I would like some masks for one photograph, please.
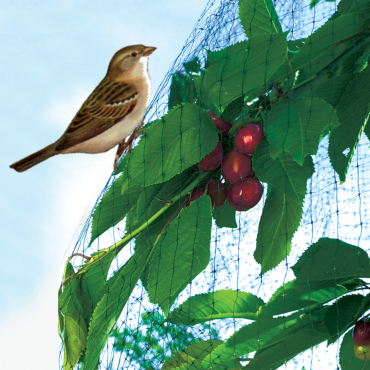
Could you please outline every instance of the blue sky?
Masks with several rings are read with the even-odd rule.
[[[138,0],[132,1],[107,0],[103,1],[67,0],[59,2],[5,0],[0,3],[0,47],[1,98],[0,121],[2,142],[1,169],[1,245],[0,346],[2,354],[2,367],[8,369],[55,369],[58,365],[57,304],[57,291],[70,242],[87,208],[94,202],[111,174],[115,149],[100,155],[75,154],[55,157],[21,174],[9,169],[10,164],[44,147],[59,138],[82,103],[104,76],[110,59],[117,50],[127,45],[140,43],[158,48],[149,58],[149,70],[152,81],[152,97],[181,48],[206,5],[207,0],[188,0],[186,4],[169,0],[153,2]]]

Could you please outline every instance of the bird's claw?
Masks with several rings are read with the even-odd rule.
[[[132,151],[132,147],[133,143],[134,140],[142,135],[144,131],[144,128],[138,135],[138,132],[142,127],[144,124],[144,119],[141,124],[137,127],[135,129],[129,137],[128,140],[125,139],[121,141],[118,145],[117,151],[115,156],[114,167],[113,165],[114,171],[116,170],[118,166],[118,162],[120,158],[126,149],[128,148],[126,155]]]

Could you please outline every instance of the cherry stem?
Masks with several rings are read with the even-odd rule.
[[[89,260],[92,258],[90,257],[80,253],[75,253],[71,255],[69,259],[73,258],[71,257],[79,256],[84,258],[88,260]]]
[[[214,170],[213,170],[210,175],[210,176],[205,184],[205,194],[208,194],[208,186],[210,181],[213,177],[213,175],[220,169],[218,168]]]
[[[155,242],[155,246],[157,244],[164,231],[165,231],[168,226],[181,210],[186,203],[190,200],[190,196],[189,194],[184,200],[171,216],[167,221],[163,228],[161,230]]]

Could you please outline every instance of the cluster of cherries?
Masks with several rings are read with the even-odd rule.
[[[357,358],[364,361],[370,361],[370,322],[366,322],[361,320],[356,323],[352,333],[352,337],[354,342],[354,353]]]
[[[236,135],[234,141],[235,148],[225,154],[220,140],[211,153],[206,156],[196,165],[199,170],[203,172],[210,172],[216,170],[221,166],[221,173],[226,182],[231,185],[227,188],[224,183],[212,178],[208,180],[206,184],[192,191],[189,203],[203,195],[207,185],[207,195],[209,195],[214,209],[220,207],[228,200],[232,208],[238,211],[245,211],[255,206],[261,198],[263,193],[263,188],[260,182],[255,178],[255,174],[252,168],[251,156],[254,152],[259,142],[264,138],[264,134],[262,126],[257,123],[250,123],[239,130]],[[208,111],[215,125],[220,132],[221,137],[227,137],[231,124],[215,116],[211,111]]]

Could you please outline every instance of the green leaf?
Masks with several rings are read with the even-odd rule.
[[[156,194],[155,199],[162,201],[168,201],[182,191],[193,181],[199,176],[199,170],[192,167],[188,169],[177,175],[165,183],[161,184],[159,192]]]
[[[282,28],[280,23],[272,0],[239,0],[239,17],[245,33],[248,38],[250,38],[259,34],[271,34],[282,33]]]
[[[59,291],[58,304],[58,309],[65,315],[69,313],[76,312],[81,312],[83,311],[80,293],[79,287],[80,285],[80,277],[76,276],[65,283]]]
[[[201,65],[199,60],[196,56],[195,58],[188,62],[183,63],[183,65],[187,73],[191,75],[192,74],[198,74],[200,71],[200,67]]]
[[[338,76],[341,74],[353,73],[366,57],[366,53],[362,59],[362,56],[365,52],[368,47],[369,49],[369,42],[362,42],[361,44],[357,45],[356,45],[355,49],[357,49],[353,52],[339,65],[338,70],[336,73]]]
[[[64,353],[63,370],[72,370],[77,363],[82,353],[86,346],[87,340],[87,328],[86,323],[84,319],[80,313],[76,312],[77,313],[70,313],[64,316]]]
[[[87,324],[84,317],[84,310],[80,293],[80,276],[71,279],[64,285],[58,299],[58,307],[60,326],[63,336],[64,356],[63,369],[69,370],[73,370],[86,346],[87,336]],[[69,266],[68,266],[69,272],[72,272]]]
[[[311,245],[302,255],[296,264],[291,267],[299,282],[308,282],[312,283],[318,281],[360,278],[370,278],[370,261],[366,252],[360,248],[346,243],[337,239],[321,238],[319,241]]]
[[[339,5],[338,3],[337,10],[343,15],[348,14],[350,12],[350,8],[351,8],[353,4],[353,0],[340,0]]]
[[[139,197],[137,205],[128,215],[128,219],[126,221],[126,231],[130,233],[141,226],[160,210],[165,207],[168,201],[184,189],[188,185],[190,181],[195,179],[199,175],[199,171],[193,168],[189,168],[183,172],[164,183],[151,185],[144,188]],[[166,217],[162,217],[163,220]]]
[[[232,208],[227,200],[224,205],[218,208],[214,209],[212,213],[213,217],[215,220],[217,227],[221,228],[225,227],[232,228],[237,228],[237,225],[235,217],[236,215],[236,211]]]
[[[125,231],[127,234],[131,234],[132,233],[138,228],[137,223],[138,223],[137,214],[137,203],[129,212],[125,220]]]
[[[302,91],[299,95],[300,98],[306,97],[313,98],[317,98],[324,99],[328,103],[334,107],[338,105],[341,97],[349,83],[353,78],[352,72],[347,74],[335,75],[328,75],[324,76],[316,83],[312,84],[311,88]]]
[[[264,304],[263,300],[250,293],[239,291],[235,291],[231,289],[227,289],[199,295],[191,297],[168,315],[167,321],[177,324],[193,325],[217,319],[234,318],[257,319],[257,312]]]
[[[272,158],[275,158],[281,153],[286,151],[292,154],[296,162],[302,166],[307,155],[316,155],[320,140],[332,129],[340,125],[336,115],[334,108],[325,101],[318,98],[297,98],[283,101],[275,105],[268,116],[264,127],[265,133],[270,145],[270,151]]]
[[[354,278],[346,281],[340,284],[342,286],[346,288],[347,290],[352,291],[365,287],[366,285],[365,281],[361,280],[363,279]]]
[[[291,240],[300,223],[302,212],[302,205],[289,200],[285,194],[278,189],[274,187],[271,192],[266,201],[260,221],[257,238],[257,245],[254,253],[254,257],[257,262],[262,265],[261,275],[274,268],[287,257],[291,249]]]
[[[370,4],[369,0],[360,0],[358,1],[354,1],[351,6],[349,11],[352,12],[359,12],[360,15],[369,15],[370,8]]]
[[[175,107],[160,119],[152,123],[145,131],[139,143],[131,153],[130,160],[124,170],[122,175],[124,179],[122,190],[122,194],[126,191],[129,185],[131,187],[135,185],[142,187],[165,182],[197,163],[214,149],[219,140],[218,136],[218,132],[211,118],[207,112],[195,105],[188,103]]]
[[[310,36],[305,39],[304,44],[300,49],[299,53],[291,59],[291,63],[293,70],[299,69],[299,75],[296,83],[299,84],[313,77],[318,72],[330,64],[345,52],[351,49],[353,42],[353,36],[363,30],[363,26],[358,14],[353,13],[340,16],[333,20],[327,22]]]
[[[89,246],[93,243],[95,239],[122,220],[137,201],[140,193],[142,190],[140,186],[130,186],[122,195],[121,192],[122,185],[125,181],[125,177],[121,176],[117,179],[116,179],[104,195],[95,209],[92,216],[91,236]]]
[[[300,49],[304,44],[304,42],[305,38],[301,39],[291,40],[288,41],[288,45],[289,53],[294,53],[291,55],[296,55],[296,53],[298,53]]]
[[[83,293],[87,294],[90,301],[86,300],[86,304],[84,306],[84,311],[88,310],[92,313],[95,308],[97,304],[106,292],[108,288],[106,284],[107,280],[108,271],[115,256],[114,251],[107,253],[103,250],[96,252],[91,255],[91,260],[86,261],[85,265],[91,264],[86,270],[86,271],[82,276],[82,285]],[[90,321],[91,315],[87,317],[87,323],[91,322]]]
[[[276,369],[286,364],[286,363],[297,355],[325,341],[328,335],[325,329],[323,322],[316,322],[311,325],[310,324],[291,334],[284,340],[275,345],[269,346],[269,347],[256,352],[254,356],[255,361],[251,361],[248,370],[265,370]]]
[[[267,95],[264,95],[272,89],[272,94],[269,95],[270,99],[276,96],[276,91],[273,86],[272,81],[277,85],[281,87],[283,91],[287,91],[291,87],[293,78],[296,79],[296,77],[291,73],[293,72],[291,68],[290,61],[291,55],[298,53],[298,50],[294,51],[294,52],[288,49],[286,57],[284,62],[270,78],[270,83],[262,87],[254,93],[254,96],[262,95],[263,99],[267,100]],[[290,47],[291,41],[288,41],[288,47]]]
[[[146,260],[150,252],[150,247],[147,245],[136,249],[134,255],[118,270],[114,274],[108,281],[109,288],[99,302],[93,313],[89,328],[88,335],[87,347],[85,355],[85,362],[84,366],[86,370],[94,370],[99,360],[100,355],[126,303],[137,283],[145,267]]]
[[[354,343],[352,337],[352,332],[351,330],[346,333],[343,339],[340,350],[339,361],[342,370],[370,370],[370,361],[366,361],[366,362],[356,358],[354,352]]]
[[[63,280],[64,280],[71,276],[75,274],[75,271],[72,265],[69,261],[70,260],[68,260],[65,266],[65,268],[63,276]]]
[[[180,205],[185,198],[182,198],[171,206],[159,217],[153,222],[149,225],[136,237],[135,244],[135,248],[141,245],[152,244],[151,239],[155,240],[163,228],[167,223],[169,219],[178,209]],[[154,199],[150,206],[148,210],[148,217],[150,217],[165,207],[165,203],[160,200]],[[135,229],[138,227],[139,223],[132,228]],[[148,287],[144,285],[146,288]]]
[[[362,72],[354,77],[345,90],[339,102],[337,109],[337,113],[340,125],[331,132],[329,142],[329,156],[334,169],[338,174],[342,183],[344,182],[354,153],[357,147],[358,141],[364,129],[366,120],[370,111],[370,91],[369,87],[370,75],[370,68],[368,67]],[[346,155],[342,153],[348,148],[350,152]]]
[[[238,97],[240,98],[237,98],[228,105],[225,109],[220,117],[223,120],[232,124],[235,120],[240,114],[242,110],[244,105],[244,101],[243,97]]]
[[[166,200],[171,198],[185,187],[189,182],[194,180],[195,176],[199,176],[199,173],[192,170],[190,172],[184,171],[184,172],[176,176],[164,184],[163,185],[161,190],[155,196],[147,210],[141,216],[140,220],[135,219],[135,221],[131,224],[131,218],[129,213],[128,217],[130,230],[135,230],[149,219],[156,213],[161,210],[166,206]],[[136,237],[135,246],[146,245],[150,242],[151,237],[155,239],[167,223],[169,219],[177,210],[180,205],[185,198],[183,198],[176,202],[170,207],[159,217],[149,225]],[[148,290],[148,275],[149,269],[146,267],[141,277],[142,282],[145,288]]]
[[[370,113],[366,120],[364,132],[366,135],[369,141],[370,141],[370,126],[369,121]]]
[[[176,211],[180,205],[183,199],[181,199],[170,207],[159,217],[153,222],[149,225],[136,237],[135,244],[135,248],[145,248],[145,246],[152,246],[154,242],[163,228],[167,223],[169,219]],[[146,216],[148,219],[158,211],[165,207],[165,203],[156,199],[154,199],[151,205],[148,210],[147,214],[143,214],[143,220]],[[148,280],[149,266],[147,265],[144,269],[142,274],[140,278],[145,289],[148,290]],[[130,225],[131,231],[136,229],[141,225],[136,219],[136,223]],[[127,218],[130,219],[130,213]],[[144,220],[142,223],[146,221]]]
[[[129,218],[129,226],[131,230],[137,229],[158,212],[162,210],[169,203],[167,202],[181,192],[194,181],[199,180],[199,170],[194,168],[190,168],[177,175],[163,184],[154,185],[158,191],[155,195],[154,192],[154,186],[151,190],[151,194],[147,194],[147,198],[145,203],[143,197],[139,199],[139,204],[141,201],[141,211],[140,215],[136,210],[137,217]],[[146,243],[147,239],[159,233],[168,220],[177,209],[185,198],[185,196],[173,204],[158,218],[154,222],[147,226],[145,230],[136,238],[136,243]]]
[[[348,290],[338,285],[336,281],[333,279],[324,287],[320,286],[320,284],[310,284],[304,283],[294,280],[284,284],[276,290],[265,306],[261,307],[260,314],[262,316],[273,316],[300,310],[310,311],[314,308],[320,306],[329,302],[348,292]]]
[[[346,330],[356,322],[358,318],[357,314],[358,310],[362,305],[364,300],[364,296],[356,294],[357,295],[350,295],[343,297],[339,299],[334,303],[330,306],[326,314],[325,320],[325,324],[331,337],[327,344],[334,343]]]
[[[62,320],[60,327],[64,328],[63,339],[63,343],[65,350],[65,361],[69,362],[69,366],[73,367],[85,349],[87,340],[87,328],[97,304],[103,296],[108,291],[107,280],[108,270],[115,255],[114,250],[107,253],[104,249],[92,254],[90,259],[85,261],[84,266],[85,272],[81,275],[77,275],[65,283],[62,291],[58,298],[58,306],[59,310],[64,316],[59,315],[59,319]],[[66,267],[65,277],[74,275],[74,270],[69,261]],[[81,333],[85,333],[84,338]]]
[[[361,305],[359,306],[357,311],[355,315],[356,319],[356,321],[366,313],[370,308],[370,294],[367,294],[364,298],[364,299]]]
[[[216,339],[212,340],[204,341],[199,341],[186,348],[182,351],[177,352],[176,354],[167,360],[165,364],[162,368],[162,370],[175,370],[173,369],[193,370],[200,369],[200,364],[202,360],[218,346],[224,342],[221,340]]]
[[[150,218],[154,214],[148,214],[148,210],[151,204],[160,190],[163,186],[163,184],[156,184],[145,187],[140,194],[137,204],[134,211],[136,213],[135,217],[130,215],[131,219],[129,223],[126,222],[126,229],[129,233],[133,231]]]
[[[63,347],[65,347],[64,338],[63,339],[64,325],[64,317],[60,311],[58,309],[58,333],[62,341],[63,345]]]
[[[207,368],[231,359],[236,359],[237,357],[247,355],[252,352],[257,351],[278,343],[282,343],[299,330],[305,327],[314,325],[323,319],[326,310],[319,314],[311,314],[304,315],[296,314],[286,317],[271,318],[267,317],[256,321],[243,327],[237,331],[225,342],[219,346],[209,355],[205,359],[202,364],[203,370]],[[322,325],[324,330],[326,326]]]
[[[341,14],[338,10],[336,11],[334,12],[327,21],[331,21],[341,16]],[[338,9],[338,7],[336,8]]]
[[[321,0],[311,0],[310,5],[310,9],[311,9],[317,5],[320,1]]]
[[[178,105],[182,103],[194,103],[197,96],[193,81],[189,76],[185,75],[178,71],[176,71],[172,76],[170,91],[168,104],[169,110]]]
[[[278,68],[276,72],[272,75],[271,80],[280,85],[284,91],[288,90],[288,87],[291,88],[292,81],[293,77],[295,82],[297,78],[296,73],[297,72],[292,70],[291,63],[291,59],[298,54],[300,49],[304,44],[304,39],[299,39],[295,40],[288,40],[287,42],[288,48],[286,57],[283,64]],[[268,88],[265,87],[257,93],[263,94],[273,87],[272,83]],[[276,91],[273,92],[276,93]]]
[[[370,44],[369,42],[363,45],[367,47],[366,48],[359,58],[356,61],[356,72],[358,68],[360,68],[365,65],[365,63],[369,60],[370,56]]]
[[[356,323],[370,308],[370,294],[365,296],[361,295],[351,295],[344,297],[329,307],[330,313],[329,315],[329,310],[326,316],[325,322],[328,329],[331,335],[331,337],[327,344],[334,343],[348,328],[356,324]]]
[[[213,52],[208,54],[209,61],[210,63],[203,76],[198,77],[194,81],[200,100],[211,109],[217,117],[230,103],[241,96],[247,97],[250,91],[267,83],[270,83],[270,78],[273,74],[285,61],[287,48],[286,45],[286,34],[285,34],[262,35],[253,37],[248,40],[230,46],[219,51]]]
[[[209,196],[203,196],[192,202],[189,207],[181,210],[179,214],[171,223],[166,230],[157,246],[149,263],[147,287],[149,298],[151,302],[159,305],[165,314],[167,314],[173,302],[181,292],[199,273],[205,269],[209,262],[212,219],[211,218],[211,202]]]
[[[269,143],[266,141],[261,141],[258,145],[252,159],[253,163],[253,168],[258,179],[263,182],[270,184],[282,191],[289,199],[301,205],[306,193],[306,188],[307,180],[311,177],[314,172],[314,166],[310,156],[307,156],[302,166],[296,163],[292,155],[288,153],[283,153],[277,156],[275,160],[271,158],[269,150]]]

